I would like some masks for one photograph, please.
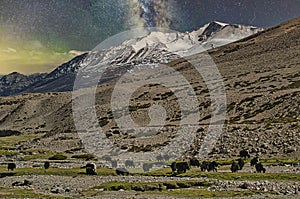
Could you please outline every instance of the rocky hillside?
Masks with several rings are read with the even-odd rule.
[[[6,96],[24,93],[35,93],[56,92],[69,91],[73,90],[73,86],[76,74],[79,68],[89,65],[96,60],[102,60],[104,55],[109,62],[111,71],[107,75],[107,79],[111,79],[132,68],[132,66],[141,63],[155,64],[156,63],[166,63],[179,58],[176,54],[181,54],[190,49],[198,51],[227,44],[252,35],[263,30],[260,28],[249,26],[224,24],[219,22],[211,22],[195,31],[188,33],[170,33],[154,32],[147,34],[141,38],[128,40],[121,44],[107,49],[98,51],[97,47],[93,52],[81,54],[68,62],[63,64],[48,74],[26,76],[17,73],[13,73],[0,78],[0,96]],[[101,71],[101,68],[96,69]]]
[[[28,87],[36,82],[37,82],[43,79],[47,75],[45,74],[37,74],[29,75],[27,76],[16,72],[12,72],[14,73],[11,73],[2,77],[1,75],[0,80],[0,92],[2,96],[7,96],[15,94],[21,92]]]
[[[224,131],[215,148],[210,156],[225,157],[237,155],[238,151],[243,148],[247,149],[253,154],[259,154],[265,157],[290,157],[299,158],[300,127],[300,70],[299,66],[300,46],[300,17],[291,21],[269,29],[240,41],[221,47],[213,49],[210,52],[222,75],[227,95],[227,116]],[[63,151],[80,146],[81,142],[76,133],[72,116],[71,93],[58,93],[30,94],[0,98],[0,105],[1,116],[0,121],[0,129],[6,129],[19,131],[24,134],[30,134],[42,132],[47,133],[42,137],[19,147],[54,148],[58,151]],[[133,151],[143,151],[152,150],[167,143],[175,137],[174,130],[180,121],[180,114],[176,98],[169,89],[158,85],[149,85],[142,87],[135,92],[130,101],[130,113],[137,124],[144,125],[149,122],[149,118],[144,119],[151,104],[157,103],[166,108],[167,114],[166,127],[148,139],[143,140],[115,130],[117,126],[110,108],[110,98],[115,81],[100,85],[97,91],[96,100],[101,103],[96,105],[97,113],[99,117],[99,125],[103,127],[107,137],[114,140],[121,148]],[[184,75],[194,89],[199,101],[200,118],[199,122],[201,126],[198,130],[198,135],[193,146],[188,149],[190,154],[196,153],[203,139],[211,117],[210,112],[211,103],[206,85],[195,69],[185,59],[179,59],[168,64]],[[194,55],[191,59],[195,60],[199,59],[200,55]],[[87,114],[83,112],[83,117]]]

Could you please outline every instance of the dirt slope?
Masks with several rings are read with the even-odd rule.
[[[227,95],[227,115],[226,126],[222,135],[211,156],[225,157],[235,155],[242,148],[248,148],[250,152],[272,157],[279,156],[299,157],[300,129],[300,42],[300,17],[291,21],[270,29],[246,39],[209,51],[219,69],[224,81]],[[24,134],[31,134],[45,131],[45,136],[39,140],[27,144],[31,147],[54,148],[58,151],[63,151],[81,144],[75,132],[71,103],[71,93],[47,93],[45,94],[31,94],[0,98],[0,130],[17,130]],[[97,111],[108,137],[116,139],[118,144],[131,150],[150,150],[155,148],[155,144],[162,145],[169,141],[174,135],[173,131],[179,123],[178,102],[170,90],[156,85],[151,85],[141,88],[133,95],[131,100],[132,116],[137,123],[144,125],[150,122],[139,118],[147,113],[150,104],[159,103],[166,108],[168,118],[167,123],[170,128],[165,128],[157,135],[147,140],[139,140],[124,133],[113,134],[111,130],[116,127],[110,108],[110,96],[114,85],[112,81],[110,84],[104,84],[99,86],[97,98]],[[198,137],[195,141],[196,145],[190,148],[191,152],[198,150],[210,117],[210,98],[205,84],[200,76],[186,60],[178,60],[169,64],[185,76],[194,89],[200,103],[200,122],[201,126]],[[139,144],[133,147],[127,145],[134,142]],[[191,59],[197,60],[200,55],[194,55]],[[148,149],[142,147],[149,144]]]

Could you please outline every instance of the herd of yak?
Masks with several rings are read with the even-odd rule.
[[[202,172],[207,171],[213,171],[217,172],[217,169],[218,165],[216,161],[209,162],[204,160],[201,164],[200,161],[196,158],[190,158],[189,161],[176,162],[172,162],[170,166],[173,174],[179,174],[184,173],[188,170],[189,170],[191,166],[200,168]],[[241,150],[239,156],[240,154],[240,158],[236,161],[233,161],[230,168],[231,172],[237,172],[238,170],[242,170],[245,164],[244,160],[251,157],[247,150]],[[261,173],[261,172],[265,173],[267,171],[259,161],[258,157],[254,157],[250,162],[250,166],[255,166],[256,172]],[[129,171],[125,168],[117,168],[117,162],[113,160],[110,160],[113,168],[116,168],[116,174],[119,175],[129,175]],[[97,174],[96,169],[96,165],[93,163],[88,163],[83,167],[81,167],[86,169],[86,173],[90,175],[95,175]],[[141,166],[145,172],[151,171],[150,170],[153,166],[153,164],[149,163],[145,163]],[[125,163],[125,167],[129,168],[133,168],[135,163],[131,160],[126,160]],[[12,171],[16,168],[16,164],[14,163],[8,163],[8,170],[12,170]],[[51,162],[47,161],[44,164],[44,168],[46,169],[50,168],[50,163]]]
[[[201,172],[208,171],[213,171],[217,172],[218,164],[216,161],[209,162],[204,160],[201,164],[200,161],[196,158],[192,158],[188,160],[190,161],[180,162],[174,162],[170,165],[173,173],[177,172],[177,174],[184,173],[191,168],[189,167],[192,166],[201,168]],[[237,161],[232,161],[232,163],[230,169],[233,173],[239,171],[237,170],[242,170],[245,164],[244,159],[246,158],[250,158],[249,152],[245,150],[241,150],[243,151],[240,151],[240,157]],[[262,163],[259,162],[259,158],[257,156],[252,159],[251,158],[250,164],[251,166],[255,166],[256,172],[261,173],[261,172],[265,173],[266,169],[263,167]]]

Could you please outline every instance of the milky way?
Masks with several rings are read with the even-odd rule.
[[[37,0],[0,0],[0,33],[4,31],[11,35],[28,39],[34,38],[42,42],[42,44],[58,49],[67,49],[88,50],[107,38],[128,29],[139,27],[161,27],[181,31],[191,31],[211,21],[218,20],[223,22],[258,26],[264,27],[272,26],[292,18],[299,16],[300,10],[299,0],[288,0],[284,1],[266,0],[187,0],[49,0],[45,1]]]
[[[56,67],[58,62],[70,58],[67,57],[69,50],[77,50],[81,51],[90,50],[106,39],[123,31],[140,27],[144,27],[148,28],[155,27],[166,28],[182,32],[188,31],[192,31],[212,21],[219,21],[234,24],[252,25],[262,27],[269,27],[299,16],[300,10],[300,5],[299,0],[219,0],[99,0],[0,0],[0,73],[12,71],[31,72],[36,72],[48,70],[49,66]]]
[[[127,0],[127,3],[130,9],[129,10],[129,14],[130,18],[129,19],[131,24],[136,25],[140,27],[149,27],[147,28],[153,27],[168,28],[170,27],[171,19],[171,15],[169,11],[169,7],[170,1],[164,0]]]

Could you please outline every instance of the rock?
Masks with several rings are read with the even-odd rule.
[[[250,184],[246,182],[242,184],[239,186],[239,188],[244,189],[248,189],[250,186]]]
[[[70,188],[66,188],[65,191],[66,192],[71,192]]]
[[[53,193],[57,194],[62,193],[66,192],[65,191],[64,189],[58,186],[54,186],[51,190],[50,192]]]
[[[286,153],[292,153],[298,150],[294,147],[290,147],[286,149]]]
[[[28,180],[25,179],[23,182],[16,182],[12,183],[12,186],[28,186],[32,185],[32,182]]]
[[[267,143],[263,143],[261,146],[261,148],[266,149],[270,148],[269,147]]]

